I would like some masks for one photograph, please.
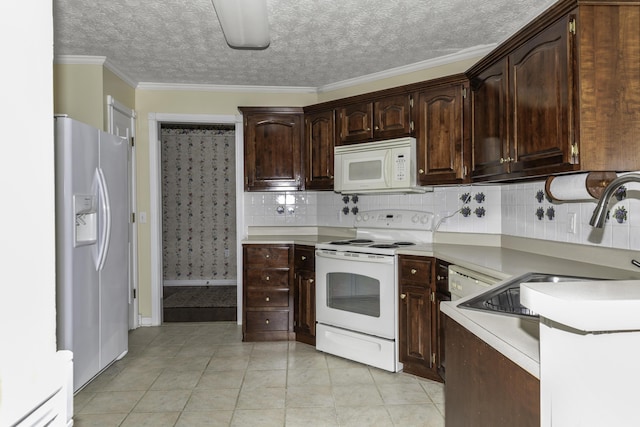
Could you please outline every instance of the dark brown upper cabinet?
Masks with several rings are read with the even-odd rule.
[[[556,4],[502,44],[467,72],[471,86],[471,108],[472,176],[475,181],[506,180],[576,171],[624,171],[640,169],[640,85],[640,69],[634,61],[640,54],[640,3],[628,1],[617,2],[564,0]]]
[[[336,108],[336,118],[337,128],[336,145],[343,145],[381,139],[388,139],[406,136],[413,134],[412,106],[413,100],[411,94],[400,94],[369,101],[342,106]]]
[[[304,189],[301,149],[303,134],[303,112],[301,108],[275,107],[239,107],[244,117],[244,143],[245,191],[279,191],[300,190]]]
[[[304,154],[303,154],[305,169],[305,188],[308,190],[332,190],[334,177],[334,158],[335,130],[334,109],[305,114],[305,135]]]
[[[459,78],[440,84],[436,84],[419,92],[417,96],[417,117],[416,124],[418,181],[422,185],[448,184],[465,182],[468,162],[465,158],[467,150],[465,141],[468,137],[465,122],[465,118],[468,110],[465,98],[468,91],[467,79]]]
[[[513,177],[557,171],[569,171],[573,169],[572,148],[575,141],[569,138],[573,131],[573,124],[569,119],[570,112],[569,95],[572,91],[570,76],[572,45],[569,41],[569,20],[574,18],[566,16],[522,44],[511,53],[471,78],[473,177],[477,179],[508,176]]]

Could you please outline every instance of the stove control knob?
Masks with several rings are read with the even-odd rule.
[[[417,214],[415,215],[411,218],[411,219],[413,223],[418,223],[420,220],[419,216]]]
[[[364,214],[363,216],[362,214],[362,220],[366,222],[367,221],[369,220],[369,216],[368,214]]]
[[[426,224],[428,221],[428,217],[427,215],[423,215],[420,219],[420,221],[422,224]]]
[[[355,220],[357,221],[355,222],[360,222],[362,220],[362,216],[359,214],[357,214]]]

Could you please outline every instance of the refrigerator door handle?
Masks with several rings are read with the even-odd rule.
[[[97,271],[103,270],[109,248],[111,233],[111,210],[109,193],[105,177],[101,168],[96,168],[97,175],[98,187],[100,199],[102,201],[101,206],[103,213],[103,217],[104,219],[102,228],[100,241],[101,241],[96,268]]]

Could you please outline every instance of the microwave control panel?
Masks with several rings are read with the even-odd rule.
[[[397,181],[405,181],[407,174],[407,160],[405,154],[401,153],[396,155],[395,158],[394,179]]]

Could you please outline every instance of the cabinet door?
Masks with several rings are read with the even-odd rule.
[[[448,367],[445,394],[446,405],[445,414],[447,425],[456,426],[492,427],[501,426],[536,427],[540,426],[540,383],[537,379],[452,319],[445,316],[446,346]]]
[[[296,273],[296,294],[295,301],[296,307],[295,314],[296,327],[295,329],[296,333],[302,333],[315,338],[315,273],[311,271],[303,270]]]
[[[400,349],[399,356],[402,363],[412,365],[407,372],[414,373],[420,370],[418,367],[429,369],[433,369],[432,356],[433,353],[431,330],[432,326],[431,321],[431,289],[423,287],[408,285],[401,285],[400,315]]]
[[[412,97],[406,94],[388,97],[375,101],[373,105],[374,117],[374,138],[381,139],[394,138],[411,135],[413,131],[411,112]]]
[[[572,74],[568,71],[572,60],[569,43],[569,17],[567,16],[549,27],[535,37],[524,43],[509,56],[510,72],[510,94],[513,113],[512,120],[513,129],[510,156],[513,160],[510,164],[511,174],[552,166],[556,167],[552,171],[562,171],[557,168],[565,165],[571,170],[571,147],[573,142],[573,110],[570,106],[570,101],[573,97],[572,82]]]
[[[473,178],[490,177],[507,173],[510,160],[508,126],[510,116],[508,105],[508,81],[507,62],[506,57],[471,79],[471,102],[472,174]]]
[[[453,183],[461,183],[464,179],[464,160],[463,156],[464,138],[463,128],[464,108],[463,92],[466,88],[462,85],[433,88],[419,93],[417,109],[417,157],[418,178],[421,185]]]
[[[315,251],[313,247],[300,245],[296,245],[294,249],[295,253],[295,267],[294,310],[294,330],[296,334],[296,340],[315,346],[315,325],[316,321],[315,310]]]
[[[365,103],[355,104],[336,109],[338,129],[337,145],[367,141],[373,139],[373,131],[372,127],[373,115],[373,105],[370,101]]]
[[[302,125],[302,114],[254,113],[245,114],[245,191],[292,190],[298,190],[303,189],[301,147],[303,130]]]
[[[399,357],[404,366],[404,371],[410,373],[435,380],[441,380],[437,372],[436,357],[437,352],[436,348],[437,342],[434,332],[434,309],[435,305],[434,280],[434,258],[404,255],[400,255],[399,260],[399,271],[400,303],[399,312]]]
[[[436,339],[436,363],[439,376],[444,380],[446,371],[445,352],[445,341],[444,318],[445,315],[440,312],[440,303],[443,301],[451,301],[451,295],[448,288],[448,269],[449,263],[441,260],[437,260],[436,265],[436,285],[434,323],[434,335]]]
[[[307,190],[333,190],[334,166],[334,147],[335,137],[334,114],[333,110],[308,114],[305,118],[305,167],[306,171],[305,186]]]

